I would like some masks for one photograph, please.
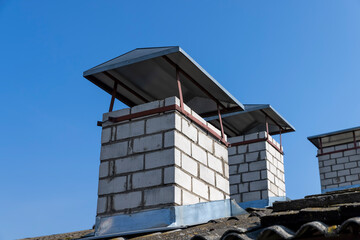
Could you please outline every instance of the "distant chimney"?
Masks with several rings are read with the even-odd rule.
[[[308,138],[318,149],[317,153],[322,193],[356,187],[360,187],[360,127],[348,129],[318,135],[309,137]]]

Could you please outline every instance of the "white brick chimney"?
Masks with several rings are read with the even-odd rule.
[[[318,149],[317,153],[322,193],[356,187],[360,187],[360,127],[322,134],[317,136],[307,137]]]
[[[205,131],[187,117],[175,110],[175,106],[180,106],[179,101],[175,96],[161,101],[156,101],[136,106],[129,109],[124,109],[104,114],[102,127],[101,148],[97,216],[99,217],[133,213],[151,209],[155,209],[172,206],[179,206],[228,199],[229,193],[228,151],[226,146]],[[201,122],[220,134],[219,130],[211,126],[185,105],[185,110]]]

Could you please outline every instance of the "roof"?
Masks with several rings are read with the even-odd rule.
[[[144,235],[136,235],[119,237],[115,239],[158,240],[162,239],[167,240],[173,239],[178,240],[234,240],[238,239],[245,240],[282,239],[360,239],[360,188],[356,188],[317,195],[308,196],[303,199],[293,200],[282,202],[275,202],[272,208],[263,209],[247,208],[248,213],[234,217],[213,220],[208,223],[181,229],[174,230],[163,232],[147,233]],[[59,238],[52,239],[63,239],[64,235],[59,235]]]
[[[115,97],[130,107],[141,104],[157,100],[161,100],[173,96],[179,96],[177,81],[177,70],[178,68],[184,102],[192,109],[199,114],[217,111],[216,100],[223,109],[230,109],[243,110],[244,106],[224,88],[183,50],[177,46],[170,47],[144,48],[138,48],[83,72],[83,76],[110,94],[112,94],[115,81],[118,85]]]
[[[231,137],[243,135],[262,131],[266,131],[266,121],[268,121],[269,133],[273,135],[281,133],[283,133],[295,131],[295,128],[284,118],[269,104],[244,104],[245,110],[229,113],[222,114],[222,119],[225,133]],[[219,116],[213,116],[204,119],[207,121],[219,128],[220,128]]]
[[[337,145],[341,144],[350,143],[354,142],[354,135],[355,133],[356,141],[360,141],[360,126],[358,127],[350,128],[331,132],[312,136],[308,137],[308,140],[312,143],[318,148],[322,147],[320,146],[324,147],[328,147]]]

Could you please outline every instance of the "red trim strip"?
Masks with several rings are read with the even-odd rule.
[[[227,146],[230,144],[224,140],[226,139],[224,139],[213,130],[199,120],[195,117],[186,111],[181,109],[182,108],[175,104],[170,106],[162,107],[158,108],[144,111],[119,117],[109,117],[109,121],[114,122],[119,122],[128,120],[153,114],[166,112],[167,111],[175,110],[181,113],[195,123],[200,127],[209,133],[214,137],[220,141]]]

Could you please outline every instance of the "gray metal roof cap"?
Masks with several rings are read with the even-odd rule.
[[[312,143],[319,149],[322,144],[322,147],[327,147],[348,143],[352,143],[354,140],[353,132],[355,132],[355,140],[358,141],[360,140],[360,126],[358,127],[350,128],[337,131],[330,132],[322,134],[311,136],[308,137],[308,140]],[[321,139],[321,145],[320,143],[320,138]]]
[[[184,103],[199,114],[217,111],[217,105],[212,99],[217,99],[227,109],[235,109],[239,111],[244,109],[243,105],[225,89],[213,78],[183,50],[177,46],[173,47],[143,48],[138,48],[90,69],[84,72],[83,76],[110,94],[112,94],[114,83],[113,78],[121,83],[117,88],[116,98],[130,107],[152,101],[164,99],[173,96],[178,96],[178,90],[176,78],[176,65],[187,74],[180,73]],[[212,96],[210,97],[201,90],[196,84],[198,84],[206,90]],[[189,78],[195,79],[195,85]]]
[[[222,120],[224,128],[224,132],[230,137],[238,136],[262,131],[266,131],[266,120],[268,121],[269,133],[273,135],[279,134],[281,128],[281,133],[293,132],[296,129],[273,108],[268,104],[244,104],[245,109],[244,111],[222,114]],[[213,116],[204,119],[217,127],[220,127],[219,119],[218,116]]]

